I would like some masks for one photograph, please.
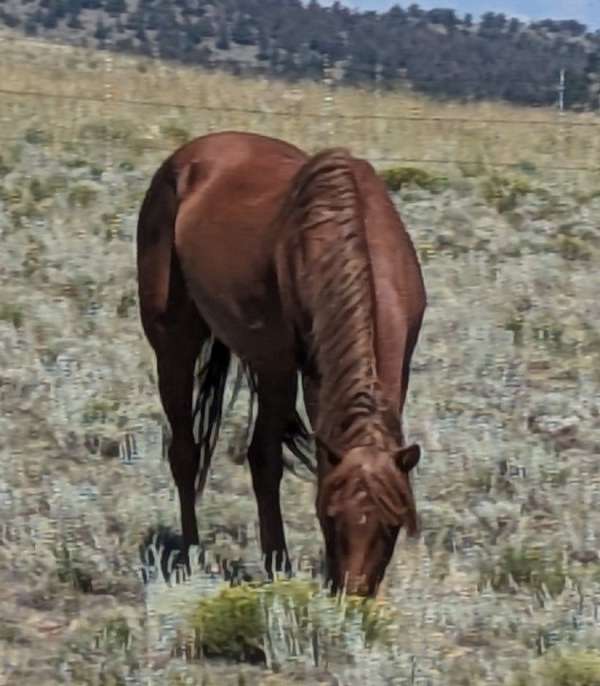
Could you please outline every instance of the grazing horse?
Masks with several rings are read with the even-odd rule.
[[[410,364],[427,301],[416,252],[384,185],[368,162],[354,158],[343,149],[326,150],[312,157],[282,141],[249,133],[223,132],[200,137],[174,152],[155,173],[140,210],[137,237],[139,298],[142,326],[156,356],[160,398],[171,427],[170,467],[178,489],[185,551],[198,540],[194,501],[204,486],[219,428],[224,389],[232,353],[246,366],[258,401],[258,414],[247,454],[258,511],[261,543],[267,573],[291,570],[280,507],[283,445],[305,460],[309,434],[296,410],[298,378],[302,377],[305,405],[314,433],[317,455],[317,513],[325,540],[328,580],[333,591],[374,595],[389,562],[401,526],[414,536],[418,518],[408,473],[419,461],[420,448],[405,442],[401,420],[408,385]],[[195,364],[204,345],[211,345],[209,360],[199,372],[197,402],[193,402]]]

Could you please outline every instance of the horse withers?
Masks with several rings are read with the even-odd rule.
[[[417,516],[409,474],[420,458],[419,446],[406,444],[401,424],[411,362],[426,304],[424,285],[414,246],[384,186],[371,165],[338,148],[310,156],[286,142],[250,133],[224,132],[201,137],[176,150],[156,171],[141,207],[136,238],[141,323],[156,356],[160,398],[171,428],[170,467],[179,492],[184,550],[199,542],[194,502],[204,486],[219,429],[225,384],[232,354],[248,368],[259,409],[247,454],[258,510],[261,543],[267,573],[291,571],[280,506],[284,444],[305,461],[309,434],[296,410],[298,376],[302,378],[304,397],[317,448],[317,512],[325,540],[328,580],[333,591],[374,595],[389,562],[401,526],[414,535],[417,530]],[[210,356],[199,377],[197,399],[194,406],[195,364],[204,345],[211,345]]]

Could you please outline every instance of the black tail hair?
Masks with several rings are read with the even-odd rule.
[[[201,495],[205,486],[214,450],[218,437],[222,416],[223,400],[231,358],[230,349],[217,339],[213,339],[211,343],[204,344],[212,346],[207,360],[200,370],[198,376],[198,389],[196,401],[193,411],[193,421],[195,426],[198,419],[198,433],[197,442],[200,464],[196,484],[196,492],[197,496]]]
[[[231,359],[231,353],[228,347],[216,338],[210,343],[211,347],[208,359],[198,373],[198,391],[193,413],[194,426],[198,420],[198,432],[197,445],[199,452],[200,465],[196,485],[196,496],[201,495],[205,487],[222,420],[224,395]],[[311,459],[311,434],[299,414],[296,410],[287,427],[283,437],[283,443],[304,465],[312,474],[316,473],[316,469]],[[250,413],[248,418],[249,426],[252,421],[252,410],[257,390],[257,380],[248,367],[240,362],[240,368],[247,377],[250,389]],[[231,409],[241,389],[243,374],[238,371],[228,408]],[[293,465],[285,461],[285,466],[295,473]]]
[[[312,459],[313,453],[311,438],[312,434],[308,429],[299,413],[295,409],[294,414],[287,427],[283,437],[283,443],[292,453],[312,474],[316,474],[316,468]],[[285,464],[293,473],[297,474],[292,464],[285,462]]]
[[[298,411],[294,409],[294,413],[287,426],[282,439],[283,443],[295,457],[299,459],[302,463],[312,474],[316,474],[316,468],[311,458],[313,454],[311,439],[312,435],[306,426]],[[257,381],[255,377],[247,367],[246,374],[249,381],[251,393],[251,407],[257,391]],[[299,476],[295,469],[293,464],[284,460],[284,465],[293,473]]]

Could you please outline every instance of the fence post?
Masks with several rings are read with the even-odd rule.
[[[108,120],[105,135],[105,169],[112,172],[112,153],[110,149],[110,117],[112,108],[113,94],[113,86],[112,82],[113,76],[113,58],[111,48],[107,40],[105,44],[104,61],[105,70],[104,89],[105,112]]]
[[[560,72],[559,91],[559,111],[561,115],[564,114],[564,103],[565,81],[565,70],[561,68]]]
[[[323,105],[322,112],[324,123],[324,135],[328,146],[332,146],[335,132],[333,86],[333,71],[328,54],[326,55],[323,62],[323,83],[325,87],[325,93],[323,99]]]

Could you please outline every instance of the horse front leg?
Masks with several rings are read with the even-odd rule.
[[[280,485],[283,473],[282,442],[286,427],[294,411],[297,381],[295,373],[274,379],[264,375],[258,375],[258,413],[254,431],[248,454],[259,519],[260,539],[267,576],[272,580],[274,572],[284,572],[290,576],[292,570],[285,537],[280,500]]]

